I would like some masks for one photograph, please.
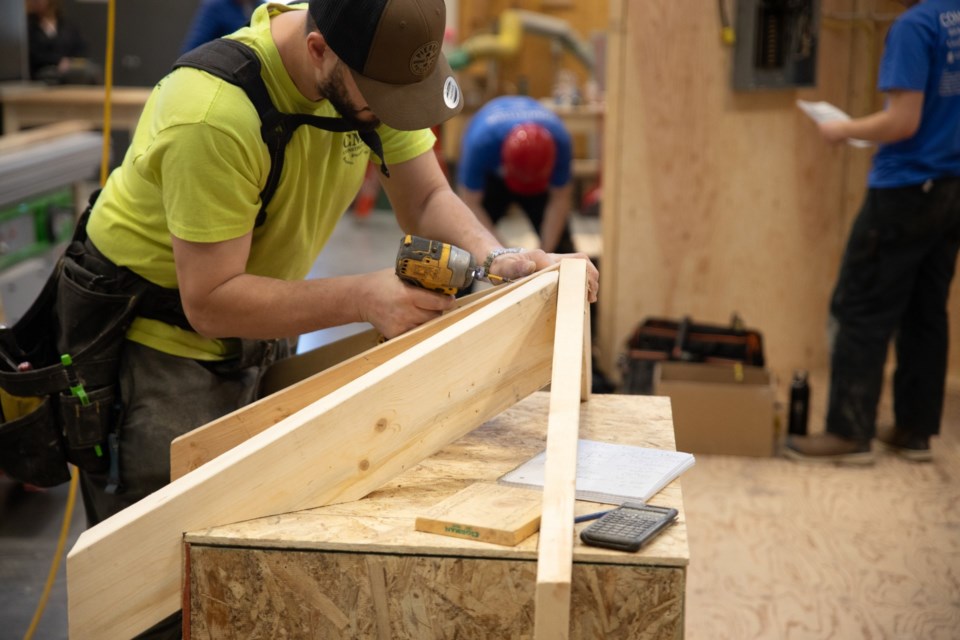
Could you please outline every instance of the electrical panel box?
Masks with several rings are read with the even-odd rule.
[[[819,36],[819,0],[738,0],[735,26],[736,38],[734,61],[733,84],[735,90],[756,90],[815,86],[816,80],[817,48]]]

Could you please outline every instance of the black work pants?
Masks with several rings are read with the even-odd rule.
[[[170,476],[170,445],[173,439],[252,402],[257,398],[259,382],[266,367],[275,360],[289,355],[287,341],[279,340],[242,360],[206,363],[170,355],[133,342],[126,342],[121,360],[120,385],[125,411],[119,428],[120,452],[119,466],[123,489],[119,494],[107,492],[108,475],[81,472],[81,487],[89,527],[94,525],[168,484]],[[181,614],[177,612],[136,638],[144,640],[175,640],[181,637]],[[259,362],[245,367],[251,359]],[[250,350],[258,346],[248,341]]]
[[[875,436],[877,407],[883,384],[884,366],[890,340],[895,339],[897,365],[894,380],[894,410],[897,427],[924,438],[939,433],[943,407],[948,348],[947,300],[960,246],[960,178],[950,178],[910,187],[890,189],[870,189],[851,231],[831,303],[831,318],[835,332],[831,353],[831,376],[826,431],[842,437],[865,441]]]
[[[482,205],[494,224],[506,215],[511,204],[517,204],[527,216],[536,232],[540,237],[546,207],[548,200],[548,192],[530,195],[520,195],[509,190],[503,179],[495,175],[491,175],[487,177],[483,195]],[[569,221],[563,228],[557,247],[553,249],[555,253],[570,253],[574,252],[572,241],[569,231]]]

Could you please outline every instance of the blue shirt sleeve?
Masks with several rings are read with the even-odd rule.
[[[923,33],[924,25],[916,21],[904,19],[894,22],[888,33],[878,75],[878,89],[882,92],[896,90],[919,91],[925,90],[930,69],[931,55],[929,49],[930,36]]]

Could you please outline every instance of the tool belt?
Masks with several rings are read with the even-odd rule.
[[[189,328],[176,290],[164,289],[105,259],[86,237],[86,222],[96,194],[76,227],[72,241],[55,266],[42,291],[25,315],[14,326],[0,328],[0,407],[4,411],[0,428],[0,470],[19,481],[47,488],[70,480],[68,462],[89,473],[104,473],[111,469],[110,449],[116,450],[115,425],[119,423],[121,405],[117,396],[120,359],[126,331],[136,316],[152,317]]]

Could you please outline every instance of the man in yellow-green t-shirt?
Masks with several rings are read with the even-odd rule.
[[[452,243],[469,250],[480,262],[494,254],[491,272],[511,279],[557,262],[558,256],[540,251],[506,253],[451,189],[432,152],[435,139],[429,130],[461,109],[461,93],[440,50],[445,22],[444,0],[313,0],[299,5],[268,4],[257,8],[248,26],[230,36],[255,51],[270,98],[280,112],[343,118],[354,130],[336,132],[309,126],[298,127],[285,149],[283,170],[264,222],[259,225],[260,200],[272,162],[261,135],[259,114],[242,88],[193,67],[177,68],[158,84],[149,99],[122,165],[111,174],[91,212],[87,228],[89,250],[159,286],[178,291],[186,322],[173,323],[143,314],[129,328],[120,372],[119,479],[123,488],[116,492],[116,475],[82,473],[82,484],[89,523],[94,524],[166,484],[169,473],[169,443],[175,437],[254,400],[261,369],[284,351],[284,337],[366,320],[389,338],[432,319],[453,305],[452,298],[402,284],[391,269],[342,277],[304,280],[339,219],[358,192],[369,160],[389,166],[380,180],[404,232]],[[254,343],[264,346],[252,367],[239,357],[242,346]],[[374,132],[382,143],[382,157],[373,157],[367,144]],[[590,301],[596,300],[599,273],[590,265]]]

